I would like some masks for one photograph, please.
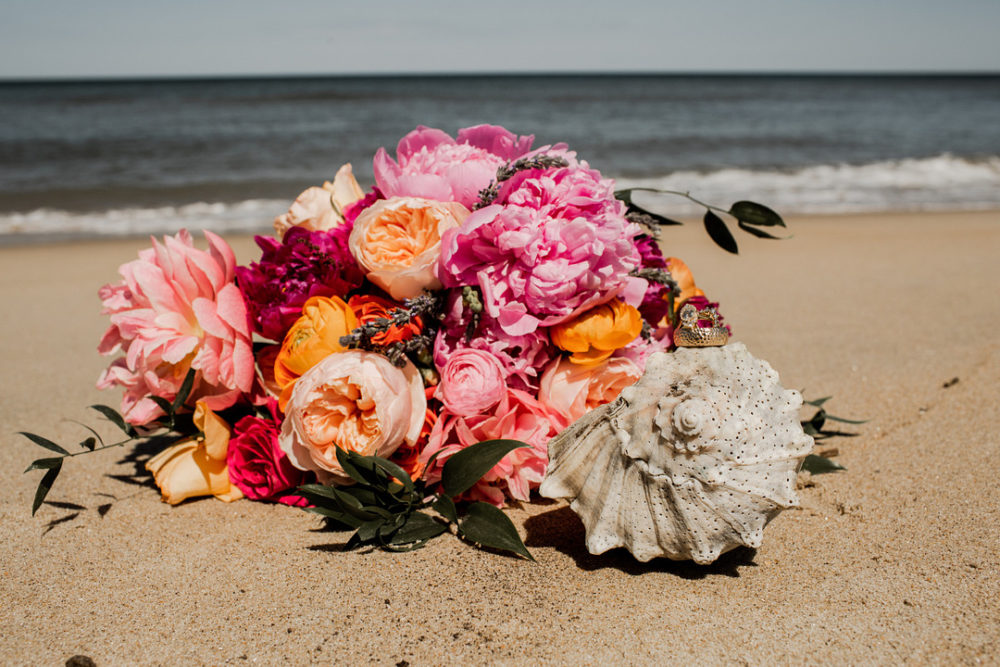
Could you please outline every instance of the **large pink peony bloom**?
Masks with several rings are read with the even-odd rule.
[[[422,463],[426,463],[435,452],[441,452],[425,474],[427,480],[433,483],[440,479],[442,466],[451,455],[478,442],[493,439],[514,439],[523,441],[531,446],[510,452],[467,492],[470,498],[484,500],[503,507],[505,495],[517,500],[528,501],[531,490],[539,486],[544,477],[548,460],[547,443],[557,433],[548,412],[535,398],[525,392],[509,389],[498,404],[484,413],[468,417],[453,415],[447,409],[442,410],[431,432],[428,443],[419,456]]]
[[[589,168],[584,161],[578,166],[542,170],[538,169],[520,171],[502,184],[495,203],[522,206],[537,209],[547,207],[549,216],[566,219],[571,219],[582,216],[593,219],[599,216],[625,216],[626,205],[614,197],[614,180],[602,178],[600,172]]]
[[[489,186],[500,166],[529,152],[534,136],[518,137],[500,126],[480,125],[461,129],[455,139],[441,130],[419,126],[400,140],[397,149],[397,161],[392,160],[384,148],[380,148],[374,157],[374,173],[377,186],[387,199],[396,196],[414,196],[445,202],[458,202],[471,209],[479,199],[479,191]]]
[[[549,203],[540,207],[492,205],[476,211],[458,228],[444,232],[438,275],[445,286],[477,285],[482,292],[486,311],[509,336],[530,334],[540,326],[550,326],[566,320],[593,306],[620,294],[629,302],[640,302],[646,287],[646,281],[629,277],[629,272],[639,266],[640,258],[633,239],[638,229],[621,215],[609,211],[569,218],[556,217],[561,211]]]
[[[115,360],[98,380],[98,388],[123,387],[122,412],[129,423],[140,425],[148,423],[164,413],[149,396],[174,400],[189,369],[197,372],[190,400],[202,399],[211,410],[223,409],[234,404],[242,394],[251,393],[254,381],[254,364],[246,306],[240,291],[234,283],[235,255],[224,240],[209,231],[204,232],[211,248],[207,251],[196,249],[188,232],[182,229],[175,237],[166,236],[162,244],[153,238],[153,248],[141,251],[138,259],[122,265],[118,270],[124,279],[116,284],[107,284],[98,292],[104,307],[102,312],[110,315],[111,325],[98,345],[99,352],[107,356],[122,351],[126,355]]]

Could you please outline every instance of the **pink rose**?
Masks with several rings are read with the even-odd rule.
[[[441,237],[446,230],[456,227],[469,215],[469,210],[459,203],[434,201],[412,197],[394,197],[378,201],[358,215],[348,241],[348,246],[360,266],[367,271],[367,278],[399,301],[417,296],[425,289],[439,289],[441,284],[437,277],[437,265],[441,250]]]
[[[335,456],[338,448],[366,455],[389,456],[402,444],[413,446],[419,436],[425,420],[426,400],[420,375],[412,363],[400,370],[380,354],[356,350],[332,353],[297,379],[286,409],[279,440],[281,448],[295,467],[316,472],[322,481],[349,481]]]
[[[307,482],[309,475],[293,466],[281,448],[278,441],[281,421],[276,402],[272,398],[267,404],[271,419],[247,416],[235,423],[229,442],[227,457],[229,479],[247,497],[254,500],[268,500],[295,506],[305,506],[308,502],[293,492],[295,488]]]
[[[531,490],[538,487],[544,477],[548,460],[546,443],[557,433],[547,410],[529,394],[517,390],[509,389],[495,407],[485,413],[466,417],[451,414],[447,409],[442,410],[431,432],[427,445],[421,453],[420,460],[425,464],[435,452],[441,452],[424,475],[430,483],[440,480],[442,464],[454,453],[479,442],[492,439],[514,439],[524,441],[531,446],[510,452],[467,492],[470,498],[484,500],[503,507],[505,495],[517,500],[528,501]]]
[[[338,171],[333,182],[325,182],[322,187],[311,187],[302,192],[292,205],[288,212],[275,218],[274,225],[276,235],[280,240],[290,228],[298,226],[313,231],[327,231],[344,223],[345,219],[344,212],[349,206],[362,199],[364,194],[353,175],[351,164],[345,164]]]
[[[533,136],[519,137],[498,126],[480,125],[461,129],[455,139],[441,130],[419,126],[400,140],[397,149],[397,161],[392,160],[384,148],[379,149],[374,159],[374,173],[377,186],[387,197],[400,196],[415,196],[446,202],[458,202],[471,209],[479,199],[479,191],[487,187],[495,179],[498,167],[527,153],[533,140]]]
[[[630,360],[622,357],[615,357],[593,366],[582,366],[571,362],[565,358],[553,361],[543,374],[539,394],[539,401],[553,413],[553,418],[560,431],[592,409],[615,400],[624,388],[632,385],[642,376],[642,370]]]
[[[469,417],[485,411],[495,406],[506,395],[505,372],[497,357],[481,350],[471,349],[462,349],[452,354],[442,370],[440,383],[437,388],[435,395],[449,412],[457,416]]]
[[[141,251],[138,258],[119,267],[123,281],[102,287],[99,294],[111,324],[97,348],[105,356],[123,352],[98,379],[98,388],[123,387],[122,411],[128,423],[145,425],[164,413],[149,396],[156,396],[172,402],[190,368],[197,372],[189,403],[201,399],[212,411],[231,407],[240,397],[253,391],[255,374],[250,330],[244,298],[234,282],[235,256],[225,240],[206,230],[210,251],[195,249],[190,234],[184,229],[175,236],[166,236],[162,244],[153,239],[153,248]]]

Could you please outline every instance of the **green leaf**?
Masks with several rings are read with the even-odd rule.
[[[340,525],[346,528],[355,529],[363,522],[359,519],[344,512],[326,507],[318,506],[312,507],[301,507],[304,511],[322,516],[329,521]]]
[[[427,541],[448,531],[447,525],[421,512],[413,512],[406,520],[392,535],[387,544],[397,546]]]
[[[87,448],[92,451],[96,445],[96,442],[100,442],[101,446],[105,444],[100,435],[91,427],[83,423],[76,420],[69,420],[79,425],[93,434],[94,438],[89,438],[86,440],[79,443],[81,447]]]
[[[729,213],[740,221],[751,225],[766,226],[786,226],[781,216],[771,209],[763,205],[750,201],[738,201],[731,206]]]
[[[464,538],[482,546],[512,552],[533,561],[535,560],[523,543],[514,525],[503,511],[492,505],[484,502],[474,502],[468,508],[468,513],[459,525],[459,534]]]
[[[148,398],[158,405],[164,412],[168,420],[172,423],[174,414],[173,407],[171,403],[162,397],[149,395]]]
[[[449,497],[456,497],[470,488],[477,482],[509,452],[515,449],[530,446],[522,441],[507,439],[495,439],[474,444],[452,455],[445,463],[442,470],[442,488]]]
[[[763,230],[753,227],[741,220],[737,224],[740,229],[756,237],[761,238],[775,240],[785,240],[790,237],[775,236]]]
[[[738,254],[738,246],[730,231],[722,219],[710,210],[707,210],[704,217],[704,225],[707,233],[718,246],[733,254]]]
[[[32,516],[34,516],[37,510],[43,503],[61,469],[62,459],[58,459],[59,462],[48,470],[40,481],[36,490],[32,507]]]
[[[94,437],[89,437],[79,443],[81,447],[90,451],[94,451],[97,441]]]
[[[842,418],[827,414],[826,419],[837,422],[857,425],[866,423],[870,420],[854,420]]]
[[[368,458],[372,461],[373,465],[380,468],[401,484],[403,489],[408,493],[412,493],[414,489],[414,484],[408,473],[395,463],[381,457],[373,456]]]
[[[190,368],[171,406],[170,415],[176,414],[179,409],[183,407],[189,396],[195,379],[195,368]]]
[[[47,470],[61,466],[64,457],[52,457],[50,458],[44,458],[36,460],[30,464],[30,466],[23,472],[26,473],[35,470],[43,469]]]
[[[88,407],[100,413],[127,435],[134,438],[137,434],[135,430],[132,426],[127,424],[122,416],[119,412],[107,405],[96,404]]]
[[[832,398],[832,396],[823,397],[818,399],[812,400],[805,400],[804,403],[810,405],[817,407],[823,407],[821,406]]]
[[[356,482],[378,486],[384,481],[376,470],[374,463],[370,458],[337,447],[335,452],[338,462],[344,470],[347,475]]]
[[[70,455],[70,452],[59,445],[45,438],[29,432],[18,432],[19,434],[24,436],[36,444],[44,448],[57,453],[65,455]]]
[[[840,470],[846,470],[845,467],[828,458],[817,455],[811,454],[806,456],[801,467],[801,470],[809,472],[812,474],[822,474],[829,473]]]
[[[318,484],[309,484],[298,487],[299,492],[305,497],[318,505],[341,511],[364,521],[372,520],[378,517],[378,513],[371,511],[352,496],[335,487]]]
[[[438,495],[437,499],[431,506],[436,512],[449,521],[453,523],[458,523],[457,509],[454,502],[450,497],[443,495]]]

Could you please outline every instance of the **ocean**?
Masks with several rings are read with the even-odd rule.
[[[501,124],[517,134],[535,134],[535,146],[565,141],[582,158],[623,187],[638,185],[688,191],[701,200],[726,206],[738,199],[755,199],[785,214],[1000,208],[1000,76],[604,75],[512,76],[408,76],[183,80],[0,82],[0,242],[171,233],[182,227],[223,231],[266,231],[303,188],[331,178],[341,164],[349,161],[365,190],[373,184],[371,158],[379,146],[393,150],[400,137],[421,123],[453,133],[461,127],[482,123]],[[643,201],[668,216],[696,213],[683,199],[664,197]]]

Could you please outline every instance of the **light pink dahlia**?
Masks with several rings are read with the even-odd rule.
[[[397,149],[397,160],[393,160],[384,148],[380,148],[374,157],[374,173],[377,186],[387,199],[396,196],[413,196],[445,202],[458,202],[471,209],[479,199],[479,191],[489,186],[500,166],[527,153],[533,141],[533,136],[518,137],[500,126],[481,125],[461,129],[455,139],[441,130],[419,126],[400,140]]]
[[[236,261],[233,251],[224,240],[209,231],[204,232],[211,248],[207,251],[196,249],[188,232],[182,229],[176,236],[165,236],[162,244],[153,238],[153,247],[139,252],[139,258],[119,267],[123,281],[103,286],[98,293],[104,306],[102,313],[110,315],[111,325],[100,342],[97,350],[105,356],[125,352],[103,372],[97,383],[99,388],[123,387],[122,411],[130,424],[147,424],[164,413],[149,396],[174,400],[190,368],[197,372],[189,401],[203,400],[210,409],[217,410],[232,406],[242,394],[249,394],[253,389],[254,365],[249,324],[243,296],[234,283]]]
[[[608,212],[570,218],[554,217],[559,211],[550,204],[539,207],[492,205],[476,211],[458,228],[449,230],[443,235],[438,275],[445,286],[477,285],[482,292],[486,311],[508,335],[516,336],[531,333],[541,326],[551,326],[622,293],[630,303],[637,287],[640,301],[645,288],[645,281],[629,278],[629,272],[639,266],[640,256],[633,240],[639,229],[620,215]]]

